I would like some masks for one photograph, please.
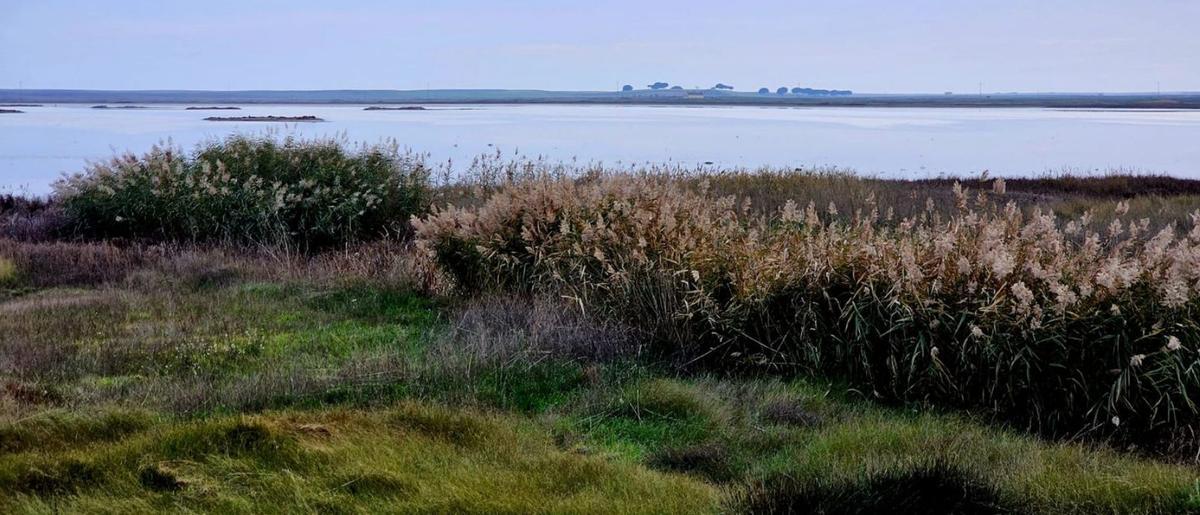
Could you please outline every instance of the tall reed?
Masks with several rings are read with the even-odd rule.
[[[904,218],[869,196],[849,214],[833,205],[787,203],[764,214],[745,199],[714,195],[705,183],[693,188],[670,176],[614,174],[574,178],[546,176],[509,182],[476,207],[443,207],[414,222],[421,247],[465,289],[533,290],[568,296],[584,310],[637,325],[686,361],[728,368],[764,367],[846,378],[868,395],[888,400],[919,401],[983,411],[1047,434],[1095,433],[1148,442],[1168,442],[1193,431],[1200,419],[1200,322],[1200,228],[1151,230],[1149,219],[1125,220],[1128,204],[1120,203],[1109,225],[1099,226],[1090,212],[1069,220],[1035,207],[1027,211],[1002,201],[1005,187],[972,193],[955,183],[950,209],[927,208]]]

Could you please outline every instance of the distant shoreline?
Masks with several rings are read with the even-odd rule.
[[[205,121],[228,122],[322,122],[326,120],[309,114],[303,116],[246,116],[224,117],[208,117],[204,118]]]
[[[1200,92],[1155,94],[1149,93],[1100,94],[1096,93],[974,94],[858,94],[839,96],[761,94],[720,90],[641,90],[629,92],[544,91],[530,90],[420,90],[414,91],[380,90],[262,91],[150,91],[26,90],[0,89],[0,103],[83,104],[104,104],[116,109],[127,105],[171,104],[198,105],[311,104],[343,104],[377,106],[414,105],[514,104],[714,106],[809,107],[915,107],[980,108],[1025,107],[1087,109],[1200,109]]]

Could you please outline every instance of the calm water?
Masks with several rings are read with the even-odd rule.
[[[709,162],[719,166],[834,166],[882,176],[918,177],[976,174],[986,169],[994,175],[1025,175],[1066,170],[1083,171],[1122,169],[1200,178],[1200,111],[1168,111],[1001,109],[574,106],[527,105],[430,107],[425,111],[363,111],[361,106],[243,106],[241,111],[185,111],[181,105],[132,110],[101,110],[82,105],[21,108],[25,114],[0,114],[0,190],[20,190],[39,194],[49,192],[51,182],[62,173],[81,170],[86,163],[126,150],[140,152],[166,137],[187,148],[207,138],[234,132],[274,131],[309,136],[344,136],[350,140],[374,142],[389,137],[438,161],[467,162],[476,155],[496,152],[627,165],[644,162],[694,164]],[[205,116],[316,115],[327,122],[300,124],[207,122]]]

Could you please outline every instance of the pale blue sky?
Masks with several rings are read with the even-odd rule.
[[[720,1],[624,0],[581,2],[521,1],[368,1],[252,0],[154,1],[0,0],[0,88],[173,89],[343,89],[504,88],[599,90],[659,81],[705,87],[721,81],[743,90],[795,85],[873,92],[975,91],[981,81],[986,91],[1153,91],[1160,81],[1164,90],[1200,90],[1200,0],[982,0],[957,2],[925,0]]]

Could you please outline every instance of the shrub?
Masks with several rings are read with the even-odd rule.
[[[76,231],[92,237],[125,237],[178,241],[220,240],[246,243],[295,244],[307,248],[335,245],[394,232],[406,232],[407,217],[425,212],[428,201],[428,173],[420,157],[399,153],[395,146],[363,146],[350,152],[335,140],[282,140],[237,135],[203,144],[190,156],[169,145],[159,145],[140,157],[129,154],[91,165],[85,172],[63,179],[55,185],[55,194]]]
[[[1122,220],[1128,205],[1122,203],[1108,227],[1097,227],[1089,213],[1068,221],[1034,207],[1027,215],[1014,204],[996,205],[986,192],[974,197],[955,185],[953,214],[944,217],[932,208],[911,217],[892,218],[887,207],[871,203],[848,217],[832,204],[822,210],[789,202],[769,215],[755,215],[748,203],[685,187],[666,177],[619,175],[574,179],[545,177],[512,182],[477,207],[440,209],[416,223],[419,242],[463,288],[534,290],[567,295],[589,312],[639,325],[686,359],[725,368],[764,367],[843,377],[881,398],[983,410],[1044,433],[1066,435],[1082,432],[1164,441],[1200,420],[1200,392],[1200,291],[1200,228],[1182,234],[1172,226],[1151,232],[1148,220]]]

